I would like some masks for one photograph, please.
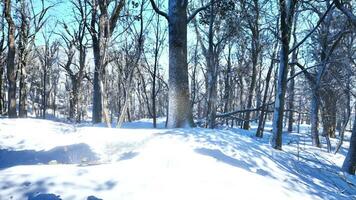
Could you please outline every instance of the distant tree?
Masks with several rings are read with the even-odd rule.
[[[65,63],[61,65],[68,75],[70,79],[71,87],[70,91],[69,108],[69,118],[74,121],[79,122],[81,118],[80,111],[80,99],[82,87],[82,83],[85,75],[87,53],[88,47],[88,42],[86,38],[88,32],[85,26],[86,22],[86,18],[88,14],[88,5],[82,0],[72,0],[71,3],[75,6],[74,12],[76,13],[75,20],[75,27],[70,27],[65,23],[63,23],[63,27],[64,31],[60,34],[63,40],[66,45],[66,51],[67,59]],[[78,51],[78,63],[74,62],[75,54]]]
[[[41,108],[42,112],[41,115],[44,120],[46,117],[49,101],[50,93],[53,87],[52,88],[51,79],[52,75],[57,75],[55,74],[54,74],[55,70],[53,70],[58,59],[59,47],[59,43],[58,41],[54,41],[52,42],[53,31],[52,31],[47,34],[48,33],[43,33],[43,36],[45,43],[44,45],[39,47],[36,49],[38,58],[40,62],[41,68],[41,80],[42,84],[41,99]]]

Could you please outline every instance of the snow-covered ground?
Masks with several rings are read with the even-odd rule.
[[[52,193],[58,195],[64,200],[83,200],[92,195],[105,200],[141,200],[145,199],[160,200],[184,200],[275,199],[356,199],[356,181],[354,176],[341,174],[339,170],[349,145],[347,140],[337,155],[329,154],[323,149],[317,149],[310,146],[311,142],[306,132],[309,128],[303,125],[301,134],[284,134],[284,142],[283,151],[277,151],[270,148],[268,143],[270,135],[267,131],[263,139],[254,138],[253,128],[251,132],[238,129],[224,128],[213,130],[199,128],[187,129],[164,129],[164,119],[159,120],[159,129],[151,129],[152,124],[148,119],[125,124],[122,129],[98,127],[83,124],[75,125],[39,119],[0,119],[0,200],[27,200],[39,194]],[[348,134],[346,140],[350,139]]]

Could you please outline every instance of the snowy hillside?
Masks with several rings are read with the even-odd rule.
[[[38,119],[0,119],[0,200],[12,199],[19,200],[31,199],[37,195],[53,193],[65,200],[83,200],[92,195],[104,200],[141,200],[145,199],[164,200],[188,200],[269,199],[356,199],[355,177],[346,176],[339,172],[348,145],[346,141],[339,154],[329,154],[322,150],[311,147],[309,137],[303,134],[285,134],[283,151],[277,151],[270,148],[268,143],[269,137],[267,132],[263,140],[253,137],[254,133],[237,129],[219,129],[211,130],[198,128],[190,129],[151,129],[151,123],[147,120],[125,124],[124,129],[112,129],[87,125],[74,125]],[[163,120],[159,126],[163,128]]]

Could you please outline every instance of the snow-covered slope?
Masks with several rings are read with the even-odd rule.
[[[310,140],[303,134],[285,134],[283,152],[272,150],[268,144],[268,132],[263,139],[256,139],[251,132],[238,129],[226,129],[210,130],[198,128],[190,129],[151,129],[148,119],[126,124],[123,129],[113,129],[80,125],[74,125],[38,119],[0,119],[0,199],[25,200],[40,193],[53,193],[65,200],[78,199],[82,200],[91,195],[107,200],[155,199],[154,200],[210,199],[215,200],[244,199],[352,199],[356,196],[355,178],[344,175],[338,172],[348,144],[346,141],[339,154],[329,154],[322,150],[310,147]]]

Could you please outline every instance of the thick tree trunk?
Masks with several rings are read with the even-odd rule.
[[[354,122],[353,126],[352,133],[350,141],[350,145],[349,148],[348,153],[344,161],[342,166],[342,170],[350,174],[355,174],[356,168],[356,113],[355,115]]]
[[[194,125],[189,95],[189,89],[187,57],[187,1],[175,0],[170,0],[169,3],[169,102],[168,121],[167,125],[169,128],[192,127]]]
[[[15,42],[15,31],[16,27],[11,15],[11,0],[6,0],[5,3],[5,15],[8,26],[8,42],[7,63],[7,68],[8,90],[8,114],[9,118],[15,118],[17,117],[17,113],[16,106],[17,105],[16,98],[16,79],[15,58],[16,51]]]

